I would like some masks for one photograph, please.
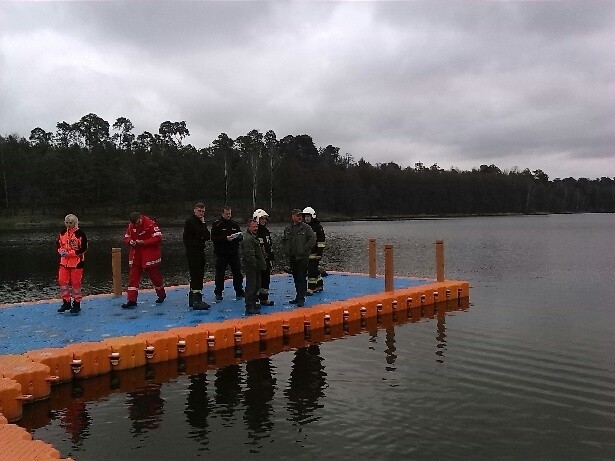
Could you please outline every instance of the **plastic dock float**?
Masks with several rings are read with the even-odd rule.
[[[325,280],[325,290],[307,298],[306,307],[298,308],[287,303],[294,295],[293,279],[287,274],[272,276],[270,291],[275,306],[261,308],[261,314],[245,317],[244,301],[231,298],[212,304],[209,311],[192,311],[187,306],[187,286],[168,287],[166,301],[161,305],[154,304],[155,294],[152,290],[141,290],[137,308],[133,310],[119,308],[124,299],[110,295],[98,295],[84,298],[80,315],[57,312],[58,300],[0,306],[0,392],[0,459],[57,459],[61,456],[56,449],[23,433],[12,423],[22,417],[22,404],[49,397],[55,384],[71,382],[86,383],[83,379],[112,373],[118,375],[161,367],[175,370],[165,374],[196,372],[197,356],[207,355],[206,366],[216,368],[271,354],[391,325],[418,321],[423,318],[445,315],[447,311],[466,309],[469,304],[469,283],[464,281],[435,281],[431,279],[394,277],[395,289],[383,291],[383,277],[372,277],[362,274],[331,272]],[[204,289],[205,301],[214,288],[209,282]],[[224,293],[233,293],[232,287],[228,281]]]

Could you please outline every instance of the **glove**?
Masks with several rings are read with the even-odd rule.
[[[63,249],[59,251],[59,253],[61,257],[65,257],[67,255],[67,251]]]
[[[233,239],[241,239],[243,236],[242,232],[237,232],[232,234],[229,236]]]

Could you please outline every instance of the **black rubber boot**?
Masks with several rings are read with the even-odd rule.
[[[63,300],[63,304],[58,308],[58,312],[61,313],[71,309],[71,305],[69,301]]]
[[[156,304],[160,304],[163,303],[166,298],[166,294],[163,295],[158,297],[155,302]]]
[[[246,306],[246,309],[245,314],[248,315],[253,315],[260,314],[260,308],[255,306]]]
[[[71,314],[77,314],[79,313],[81,309],[80,306],[80,302],[75,301],[74,300],[71,308],[70,311]]]
[[[193,310],[208,310],[210,307],[210,305],[202,300],[202,293],[196,293],[190,292],[193,296]]]
[[[122,307],[124,309],[133,309],[137,306],[137,302],[135,301],[127,301],[126,303],[122,304],[121,308]]]
[[[189,307],[193,307],[194,303],[194,293],[190,290],[188,294],[188,301]]]
[[[274,301],[268,299],[268,295],[266,294],[259,294],[259,301],[262,307],[263,306],[272,306],[274,305]]]

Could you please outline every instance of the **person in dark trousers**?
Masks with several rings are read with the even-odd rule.
[[[267,264],[267,266],[261,273],[261,283],[258,296],[260,301],[261,306],[274,306],[274,301],[269,299],[269,289],[271,272],[275,259],[272,247],[271,235],[267,225],[269,215],[262,209],[257,209],[253,214],[253,219],[258,222],[258,229],[256,235],[263,250]]]
[[[57,311],[61,313],[69,310],[71,314],[78,314],[81,310],[80,305],[82,298],[82,292],[81,287],[85,256],[88,246],[87,238],[84,232],[79,228],[77,215],[69,214],[65,218],[65,229],[62,229],[57,239],[57,250],[60,257],[60,262],[58,274],[58,282],[61,296],[63,303]],[[71,291],[72,293],[73,302],[71,306]]]
[[[230,266],[233,279],[233,285],[237,298],[243,298],[245,295],[243,288],[243,276],[241,270],[241,263],[239,253],[239,245],[243,235],[239,226],[236,222],[231,219],[232,215],[232,211],[230,207],[224,205],[221,217],[212,224],[211,231],[211,239],[213,243],[214,254],[216,259],[215,270],[215,288],[214,293],[216,301],[222,301],[223,295],[225,276],[227,266]]]
[[[307,287],[307,276],[308,260],[311,249],[316,243],[316,236],[311,227],[302,221],[302,209],[293,209],[291,217],[293,223],[285,228],[283,236],[283,246],[285,255],[288,257],[291,273],[293,277],[296,293],[296,297],[289,302],[300,307],[304,306]]]
[[[307,295],[310,296],[314,293],[317,293],[323,291],[324,287],[323,281],[319,267],[319,265],[326,243],[324,230],[320,222],[316,217],[316,211],[311,207],[305,207],[302,212],[304,222],[310,226],[315,233],[317,238],[317,242],[311,250],[308,262],[308,280]]]
[[[248,222],[246,231],[241,242],[241,251],[243,262],[243,267],[246,277],[245,301],[246,311],[246,315],[260,314],[260,305],[257,305],[259,290],[261,286],[261,273],[268,267],[262,247],[256,235],[258,228],[257,220],[251,219]]]
[[[204,255],[205,244],[210,238],[210,234],[205,221],[205,205],[200,202],[195,204],[193,214],[185,222],[183,234],[183,240],[186,250],[186,254],[190,277],[190,290],[188,294],[189,298],[188,305],[195,310],[206,310],[210,308],[209,304],[203,301],[202,294],[205,266],[205,253]]]

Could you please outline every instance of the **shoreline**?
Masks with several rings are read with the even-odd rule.
[[[385,221],[428,220],[481,217],[506,217],[529,216],[542,216],[572,214],[586,214],[584,213],[501,213],[479,214],[447,214],[395,215],[371,215],[353,216],[325,215],[321,222],[343,222],[362,221],[366,222]],[[37,228],[48,229],[63,228],[63,219],[44,217],[40,218],[36,221],[24,219],[24,214],[10,217],[0,217],[0,231],[17,230],[29,230]],[[99,218],[79,220],[82,227],[97,227],[102,228],[111,227],[115,228],[120,227],[125,228],[129,219]],[[164,217],[157,218],[157,222],[163,227],[178,227],[183,226],[186,216],[180,218]],[[271,219],[270,224],[286,224],[287,220]],[[209,225],[218,217],[209,215],[206,219]],[[244,218],[235,218],[238,222],[242,222]]]

